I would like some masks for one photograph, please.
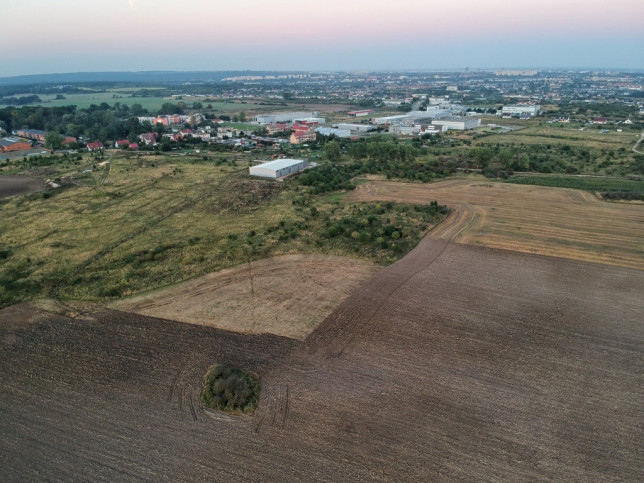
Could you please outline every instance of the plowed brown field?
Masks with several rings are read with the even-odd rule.
[[[43,180],[21,176],[14,176],[0,175],[0,199],[8,197],[33,193],[42,190],[44,185]]]
[[[113,304],[113,308],[145,315],[248,333],[272,333],[302,340],[350,294],[381,267],[375,264],[350,258],[315,255],[285,255],[242,265],[235,268],[206,275],[175,286],[119,301]]]
[[[384,181],[372,181],[359,187],[347,197],[349,201],[392,201],[416,203],[426,203],[434,199],[453,208],[452,216],[434,231],[431,236],[469,244],[601,263],[644,270],[644,206],[604,202],[588,192],[579,190],[519,185],[481,181],[455,180],[429,184],[418,184]]]
[[[378,272],[349,297],[303,342],[271,335],[253,336],[106,310],[68,318],[20,305],[0,311],[0,471],[3,481],[50,480],[335,481],[575,481],[644,480],[642,452],[644,271],[472,246],[426,237],[415,250],[398,262]],[[200,379],[214,361],[245,368],[261,374],[262,390],[259,408],[253,416],[235,417],[205,410],[199,403]]]

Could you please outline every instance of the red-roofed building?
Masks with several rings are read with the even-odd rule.
[[[75,137],[69,136],[67,136],[63,139],[62,144],[63,145],[67,145],[73,143],[77,143],[77,139]]]
[[[293,124],[292,128],[295,130],[296,129],[313,129],[319,127],[319,122],[315,121],[297,121],[299,122]]]
[[[87,144],[87,150],[91,152],[92,151],[101,150],[105,148],[101,142],[92,142]]]
[[[129,140],[125,139],[126,140],[120,140],[115,142],[115,148],[119,149],[120,148],[128,148],[130,143]]]
[[[310,127],[305,125],[299,124],[293,124],[291,127],[292,130],[296,132],[303,132],[310,131]]]
[[[158,135],[155,131],[151,133],[144,133],[139,135],[139,138],[144,144],[153,146],[157,144],[157,139]]]
[[[136,143],[132,143],[129,145],[129,149],[132,150],[137,150],[139,149],[139,145]]]
[[[0,139],[0,152],[10,152],[30,150],[32,148],[31,143],[23,141],[17,138],[12,137],[8,138]]]

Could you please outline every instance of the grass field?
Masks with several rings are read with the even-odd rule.
[[[59,107],[63,106],[76,105],[78,109],[88,109],[92,104],[99,105],[104,102],[111,106],[118,102],[122,105],[132,106],[134,104],[140,104],[145,109],[154,114],[161,108],[162,104],[170,102],[176,104],[183,101],[190,108],[193,102],[200,101],[204,106],[204,110],[227,113],[256,110],[266,110],[268,107],[253,103],[243,103],[207,100],[198,96],[180,99],[175,99],[171,97],[148,96],[144,97],[132,97],[130,93],[125,89],[116,89],[106,92],[96,92],[77,94],[64,94],[65,99],[55,99],[55,95],[38,95],[43,102],[40,105],[47,107]],[[213,108],[207,109],[206,105],[211,105]],[[141,90],[138,88],[131,90]]]
[[[531,185],[566,188],[580,189],[589,191],[604,192],[616,191],[633,192],[644,192],[644,180],[617,178],[578,176],[540,175],[516,175],[506,181],[507,183]]]
[[[642,235],[644,212],[642,205],[628,205],[601,201],[592,194],[579,190],[468,180],[453,180],[423,185],[393,182],[375,181],[361,185],[347,197],[347,201],[391,201],[417,203],[429,199],[436,199],[454,209],[450,219],[436,229],[432,236],[454,240],[458,242],[508,250],[582,260],[640,269],[644,270],[644,242]]]
[[[96,165],[91,173],[76,172],[77,187],[3,200],[0,224],[2,259],[0,298],[6,303],[27,298],[47,296],[66,299],[103,300],[173,284],[252,260],[289,253],[316,253],[362,257],[377,263],[390,263],[412,248],[436,219],[425,211],[389,204],[381,206],[339,203],[335,196],[312,196],[295,186],[284,190],[284,184],[266,180],[252,179],[246,175],[247,166],[217,165],[200,157],[129,156],[116,154],[111,164]]]
[[[500,144],[523,144],[527,145],[536,144],[568,144],[574,146],[580,146],[598,149],[612,149],[616,150],[621,147],[630,150],[639,135],[634,131],[617,132],[613,127],[608,133],[600,133],[597,129],[587,128],[583,131],[571,126],[561,127],[550,125],[529,125],[523,129],[489,136],[477,140],[474,144],[479,145],[502,143]]]

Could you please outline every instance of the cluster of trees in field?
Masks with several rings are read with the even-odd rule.
[[[456,171],[456,164],[449,161],[444,157],[419,160],[421,153],[419,149],[412,144],[399,142],[395,139],[387,140],[378,136],[350,143],[335,141],[326,141],[323,146],[324,153],[330,162],[310,171],[306,171],[298,176],[298,183],[309,188],[312,193],[320,193],[344,189],[350,190],[356,188],[350,181],[356,176],[370,174],[382,175],[388,178],[402,179],[426,182],[449,175]],[[344,151],[351,157],[351,162],[342,162]]]
[[[589,120],[595,117],[604,117],[612,121],[622,121],[629,118],[633,121],[637,121],[638,108],[633,105],[629,105],[621,103],[606,103],[608,102],[598,103],[562,102],[558,106],[558,111],[547,112],[547,114],[567,115],[571,117],[578,118],[584,120]]]
[[[638,195],[644,194],[644,181],[635,179],[611,178],[602,177],[580,176],[573,177],[567,176],[557,176],[521,175],[509,179],[508,182],[516,184],[521,184],[570,188],[602,192],[605,197],[621,197],[621,193],[634,193]]]
[[[468,154],[482,169],[484,175],[491,177],[506,177],[514,172],[527,172],[571,174],[608,172],[607,174],[625,175],[630,174],[644,174],[644,156],[635,154],[623,147],[616,149],[593,149],[589,147],[555,143],[550,144],[507,144],[485,145],[470,148]]]
[[[0,97],[0,105],[21,106],[37,103],[41,103],[41,98],[37,95],[25,95],[27,96],[15,97]]]
[[[229,367],[221,364],[217,364],[209,369],[205,377],[204,386],[202,393],[202,399],[205,405],[210,408],[220,410],[238,412],[251,412],[257,407],[260,387],[259,382],[259,378],[255,375],[239,369]]]
[[[350,243],[367,246],[382,250],[390,250],[397,253],[411,249],[410,240],[416,241],[422,232],[431,224],[435,223],[449,211],[445,206],[439,205],[435,200],[426,205],[395,204],[390,202],[371,204],[361,204],[352,206],[350,212],[341,217],[330,217],[325,221],[326,231],[325,236],[330,239],[341,238],[345,239],[344,243]],[[408,222],[413,219],[417,222]]]

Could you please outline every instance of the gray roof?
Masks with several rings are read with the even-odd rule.
[[[20,139],[11,137],[10,138],[6,138],[0,139],[0,146],[8,147],[18,142],[21,142]]]
[[[255,166],[256,167],[278,170],[292,166],[299,163],[303,163],[305,161],[301,159],[280,159],[268,162]]]

